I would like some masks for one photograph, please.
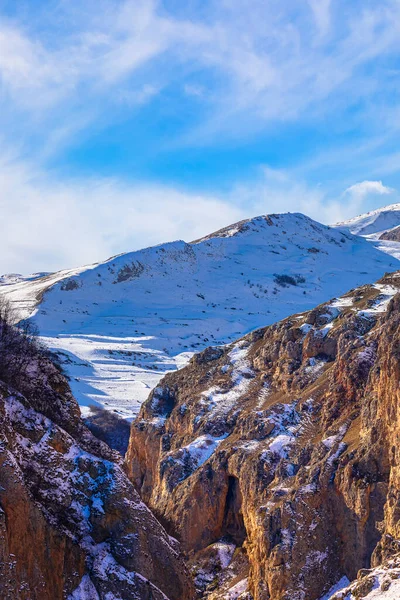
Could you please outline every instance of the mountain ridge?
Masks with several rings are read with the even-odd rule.
[[[303,310],[357,285],[371,281],[396,268],[397,259],[385,254],[364,239],[321,224],[299,213],[256,217],[234,224],[192,243],[176,241],[113,257],[104,262],[48,275],[41,279],[0,286],[0,291],[12,301],[22,317],[29,317],[37,325],[45,343],[58,354],[69,376],[73,392],[85,412],[90,404],[98,404],[129,418],[136,414],[141,404],[165,372],[185,365],[193,353],[212,343],[226,343],[258,327],[274,322],[299,310]]]
[[[347,230],[356,235],[364,235],[366,236],[377,235],[394,228],[400,225],[400,203],[395,203],[393,204],[384,206],[362,214],[352,218],[335,224],[334,227],[342,228]]]
[[[260,216],[239,222],[189,244],[180,240],[113,257],[104,262],[41,277],[7,279],[2,291],[38,325],[46,345],[56,352],[85,415],[85,401],[93,401],[128,418],[137,415],[132,424],[124,470],[121,457],[89,433],[63,374],[48,360],[40,372],[28,365],[28,395],[18,394],[0,382],[0,426],[7,445],[0,444],[1,479],[0,494],[0,550],[8,594],[26,600],[35,586],[53,598],[106,600],[110,597],[192,599],[194,591],[174,537],[180,540],[199,598],[210,600],[348,600],[355,597],[395,599],[400,575],[398,515],[397,419],[400,270],[370,284],[370,278],[400,264],[374,242],[316,222],[302,214]],[[28,513],[37,531],[74,540],[74,546],[52,547],[49,565],[42,559],[43,543],[33,555],[30,524],[21,517]],[[21,547],[14,543],[11,533],[22,530],[29,540]],[[25,563],[37,569],[27,577],[20,571]],[[16,519],[12,512],[13,500],[19,511]],[[15,473],[19,474],[20,487],[15,486]]]

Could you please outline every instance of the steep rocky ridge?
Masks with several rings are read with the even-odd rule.
[[[39,354],[29,367],[29,381],[24,383],[24,396],[0,381],[0,600],[131,600],[135,599],[188,600],[192,597],[192,586],[180,554],[178,543],[170,538],[141,500],[124,472],[120,456],[94,437],[83,424],[78,406],[64,377],[47,356]]]
[[[178,536],[189,558],[200,598],[253,598],[257,600],[317,600],[339,581],[355,580],[358,570],[390,561],[399,548],[400,530],[399,384],[400,370],[400,274],[395,272],[373,285],[366,285],[328,303],[248,335],[232,346],[208,349],[193,358],[185,369],[166,376],[151,394],[132,425],[127,464],[135,486],[169,530]]]

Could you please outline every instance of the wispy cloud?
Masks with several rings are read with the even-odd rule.
[[[302,11],[294,0],[282,4],[275,1],[250,0],[246,5],[210,1],[204,11],[207,19],[185,17],[166,10],[162,3],[151,0],[130,0],[123,2],[99,2],[97,10],[86,0],[91,9],[70,20],[71,25],[62,31],[58,42],[26,23],[20,25],[11,19],[0,21],[0,72],[4,92],[28,112],[72,101],[73,108],[96,94],[98,103],[102,93],[107,96],[106,107],[110,106],[110,89],[125,82],[124,95],[141,95],[142,86],[158,91],[182,78],[187,90],[200,90],[199,83],[185,84],[184,77],[208,68],[216,109],[208,124],[210,133],[220,127],[232,127],[233,116],[247,111],[246,120],[292,119],[307,110],[319,115],[329,112],[329,103],[323,102],[333,96],[335,105],[343,107],[380,93],[379,81],[386,77],[384,64],[376,65],[373,79],[366,70],[374,59],[399,56],[400,4],[395,0],[384,0],[377,5],[371,2],[336,3],[332,6],[329,0],[308,0]],[[220,77],[212,79],[212,70],[219,71]]]
[[[314,17],[315,23],[320,37],[321,37],[328,33],[330,28],[331,20],[331,0],[308,0],[309,5]]]
[[[3,223],[8,225],[1,231],[0,274],[11,271],[24,273],[65,268],[98,261],[118,253],[178,239],[193,240],[236,221],[256,215],[278,212],[303,212],[321,222],[332,223],[354,216],[369,197],[378,194],[398,194],[378,182],[366,181],[352,186],[343,193],[348,196],[345,203],[331,197],[329,191],[320,186],[313,186],[293,178],[290,172],[263,167],[257,180],[235,186],[224,194],[197,194],[183,189],[147,182],[137,183],[102,177],[65,179],[61,182],[29,163],[23,163],[9,156],[0,160],[0,209]]]
[[[260,176],[256,181],[237,187],[234,191],[233,196],[239,205],[250,205],[257,214],[276,212],[301,212],[324,224],[333,224],[350,218],[368,210],[372,207],[380,204],[378,198],[384,195],[392,195],[391,203],[395,203],[398,198],[397,191],[384,185],[381,181],[364,181],[353,185],[334,196],[328,186],[312,185],[299,178],[298,173],[288,170],[274,169],[267,166],[262,168]]]
[[[94,260],[108,254],[183,236],[191,239],[234,220],[260,213],[296,209],[326,223],[344,219],[395,192],[379,181],[388,175],[390,186],[397,187],[393,179],[398,171],[398,61],[400,57],[400,5],[399,0],[309,1],[250,0],[246,3],[215,0],[185,3],[156,0],[83,0],[79,3],[53,2],[30,3],[22,0],[0,18],[0,151],[7,159],[0,160],[0,203],[9,227],[1,243],[2,270],[50,269]],[[198,179],[184,187],[188,150],[203,151],[197,163],[225,148],[232,152],[244,148],[243,169],[251,162],[252,173],[265,161],[263,150],[276,154],[275,169],[265,168],[253,180],[235,164],[219,188],[203,185],[209,174],[199,171]],[[105,177],[102,171],[108,160],[85,171],[86,139],[95,138],[90,151],[96,153],[96,140],[107,146],[109,128],[129,122],[127,138],[135,141],[134,150],[114,177]],[[149,161],[140,180],[134,181],[125,174],[147,141]],[[69,152],[83,148],[80,168],[69,163]],[[175,175],[165,184],[165,164],[175,159]],[[157,167],[150,171],[154,161],[164,176],[158,177]],[[314,136],[321,148],[312,151]],[[71,245],[72,231],[78,241]],[[155,137],[149,143],[147,131]]]
[[[98,177],[58,181],[30,165],[4,159],[0,165],[0,209],[3,223],[8,224],[1,232],[0,272],[30,272],[44,270],[51,270],[98,261],[111,255],[167,241],[184,238],[189,241],[245,217],[245,211],[222,198],[185,192],[174,188],[153,184],[124,184],[117,180]]]
[[[381,197],[391,195],[391,203],[388,199],[384,204],[395,203],[398,198],[398,194],[396,190],[385,185],[380,181],[374,181],[366,180],[349,186],[338,199],[335,204],[342,207],[341,213],[345,207],[346,219],[368,211],[382,204]],[[343,220],[342,216],[336,220]]]

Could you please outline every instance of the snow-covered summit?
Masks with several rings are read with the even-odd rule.
[[[26,281],[32,281],[52,274],[49,272],[42,272],[40,273],[36,273],[26,276],[17,273],[7,274],[0,276],[0,285],[10,285],[21,282]]]
[[[286,213],[282,214],[265,215],[243,220],[223,228],[192,242],[194,244],[206,241],[215,238],[224,238],[239,235],[249,231],[253,232],[253,233],[261,230],[267,226],[274,226],[279,228],[280,226],[284,225],[285,220],[288,221],[292,215],[300,219],[304,218],[309,219],[300,213]]]
[[[71,379],[72,389],[81,405],[101,404],[131,417],[165,372],[185,365],[192,354],[207,346],[228,342],[255,328],[267,325],[294,313],[306,310],[353,287],[376,280],[385,273],[400,268],[397,259],[384,253],[362,238],[318,223],[301,214],[282,214],[257,217],[231,226],[191,243],[178,241],[116,256],[104,262],[9,285],[0,285],[0,291],[6,294],[24,317],[32,316],[48,346],[59,352]]]
[[[285,234],[285,229],[293,230],[293,226],[299,227],[300,226],[309,229],[321,226],[322,225],[301,213],[281,213],[275,214],[263,215],[243,220],[230,225],[190,243],[196,244],[218,238],[228,238],[228,237],[259,234],[263,235],[263,230],[267,235],[273,235],[279,230]],[[276,228],[270,231],[270,227]]]
[[[352,234],[367,236],[377,234],[381,234],[386,231],[393,229],[400,225],[400,203],[398,203],[376,209],[367,213],[360,215],[348,220],[336,224],[335,227],[349,230]]]

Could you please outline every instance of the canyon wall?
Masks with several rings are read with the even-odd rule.
[[[394,273],[372,286],[362,286],[341,298],[247,335],[236,343],[222,348],[211,348],[194,357],[185,369],[166,376],[146,401],[132,426],[127,464],[132,481],[163,524],[180,539],[189,561],[200,598],[225,598],[229,590],[238,589],[237,597],[258,600],[317,600],[344,576],[354,580],[358,571],[388,560],[398,550],[400,503],[399,441],[400,311],[400,276]]]
[[[178,543],[170,537],[141,500],[125,473],[120,456],[91,434],[81,420],[78,406],[71,394],[67,381],[50,360],[39,354],[27,370],[30,376],[24,383],[24,395],[0,381],[0,599],[5,600],[105,600],[110,598],[147,600],[188,600],[193,597],[193,588],[181,556]]]

